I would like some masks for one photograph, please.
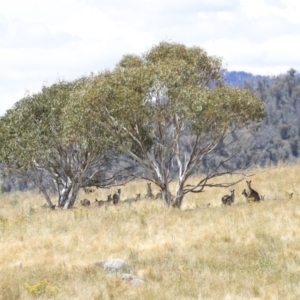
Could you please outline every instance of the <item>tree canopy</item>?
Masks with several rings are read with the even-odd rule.
[[[82,103],[83,96],[87,85],[91,81],[91,77],[83,77],[73,82],[59,82],[49,87],[43,87],[40,93],[28,95],[21,100],[1,118],[0,126],[1,130],[1,159],[5,164],[4,170],[9,174],[14,173],[31,180],[43,193],[50,207],[54,207],[49,194],[49,185],[53,187],[59,194],[58,205],[68,208],[73,206],[80,189],[92,186],[103,187],[114,185],[116,180],[124,170],[111,170],[111,165],[117,155],[107,135],[96,127],[95,123],[89,117],[89,111]]]

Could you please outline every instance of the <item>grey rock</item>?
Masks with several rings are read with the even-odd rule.
[[[127,262],[122,259],[111,259],[107,260],[100,260],[96,262],[96,264],[102,266],[104,271],[108,273],[127,273],[131,272],[132,268]]]

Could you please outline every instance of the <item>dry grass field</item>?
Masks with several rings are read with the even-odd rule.
[[[0,195],[0,299],[10,300],[21,299],[152,299],[238,299],[300,299],[300,162],[292,165],[282,165],[272,168],[252,170],[256,174],[250,178],[253,188],[266,197],[262,203],[247,203],[241,194],[246,185],[244,181],[235,186],[236,194],[235,203],[230,207],[221,206],[221,196],[229,193],[229,189],[219,188],[209,189],[200,194],[188,195],[185,199],[181,210],[164,207],[161,201],[145,199],[131,205],[120,204],[116,206],[98,207],[80,207],[78,200],[76,209],[48,211],[40,206],[44,203],[40,194],[18,192]],[[107,276],[101,268],[94,264],[98,259],[121,258],[133,266],[133,273],[144,280],[144,284],[134,285],[115,276]],[[145,194],[147,189],[146,181],[136,181],[122,187],[121,201],[138,193]],[[95,198],[106,199],[107,195],[114,192],[116,188],[112,190],[97,190],[92,194],[81,194],[79,199],[88,198],[93,202]],[[293,197],[289,200],[289,193],[293,193]],[[153,186],[154,193],[158,190]]]

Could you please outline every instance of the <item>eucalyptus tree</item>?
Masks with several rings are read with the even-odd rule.
[[[221,59],[207,54],[204,50],[198,47],[187,47],[181,44],[162,42],[142,55],[125,55],[113,70],[104,72],[96,77],[92,88],[93,92],[88,101],[94,116],[99,115],[99,120],[106,119],[103,128],[116,140],[119,148],[142,166],[145,171],[143,178],[151,181],[157,185],[161,190],[164,203],[169,206],[173,199],[173,206],[180,207],[184,196],[188,193],[198,193],[204,191],[204,187],[229,187],[237,182],[227,182],[214,179],[228,173],[233,174],[242,170],[232,169],[227,162],[235,156],[239,149],[237,144],[239,140],[230,138],[230,133],[234,130],[245,127],[252,123],[260,122],[264,115],[264,107],[260,100],[248,90],[226,86],[223,79],[224,70]],[[209,161],[206,171],[198,181],[193,183],[189,180],[203,161]],[[227,151],[227,157],[210,168],[209,160],[213,159],[216,151]],[[170,194],[170,180],[176,181],[176,188],[174,198]],[[175,169],[176,177],[171,175]]]
[[[59,82],[49,87],[43,87],[40,92],[26,96],[2,117],[0,121],[0,137],[1,141],[0,158],[4,162],[6,172],[20,175],[32,181],[42,192],[49,206],[54,208],[47,186],[51,183],[56,189],[58,193],[58,206],[69,208],[73,206],[80,189],[92,186],[105,187],[115,185],[115,180],[122,171],[104,173],[111,165],[116,156],[112,143],[108,143],[109,137],[95,127],[83,105],[82,96],[86,87],[92,79],[91,76],[81,78],[73,82]]]

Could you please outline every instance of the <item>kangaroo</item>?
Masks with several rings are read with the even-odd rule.
[[[155,195],[155,199],[162,199],[162,192],[160,192]],[[169,192],[170,199],[171,197],[173,200],[174,196]]]
[[[55,210],[56,205],[49,206],[48,204],[43,204],[41,207],[41,208],[46,209],[50,209]]]
[[[104,201],[105,206],[109,205],[113,203],[113,199],[111,194],[107,196],[107,199],[108,200]]]
[[[90,206],[90,200],[86,199],[84,199],[80,201],[82,206]]]
[[[95,205],[100,207],[102,206],[107,202],[103,200],[98,200],[96,197],[95,201]]]
[[[156,194],[155,199],[162,199],[162,193],[160,192]]]
[[[244,189],[242,193],[242,195],[244,195],[247,201],[248,196],[247,195],[246,189]]]
[[[136,194],[136,197],[130,198],[128,198],[122,203],[127,204],[132,204],[130,203],[135,202],[139,200],[140,200],[140,198],[141,194]]]
[[[253,196],[251,199],[250,197],[249,199],[248,194],[245,188],[242,193],[242,195],[244,195],[246,199],[246,202],[253,202],[254,200]]]
[[[234,204],[235,196],[235,190],[233,189],[234,190],[230,190],[231,194],[230,196],[228,195],[224,195],[222,198],[222,204],[224,205],[228,205],[230,206],[233,202]]]
[[[247,202],[249,198],[253,198],[254,200],[252,201],[256,202],[258,202],[262,199],[261,198],[257,191],[253,190],[251,187],[251,181],[246,181],[248,188],[247,192],[246,190],[247,198],[246,196],[247,200]]]
[[[119,189],[118,188],[117,193],[116,192],[113,196],[113,203],[114,205],[118,204],[118,203],[120,199],[121,189]]]
[[[108,202],[112,202],[113,201],[111,193],[109,196],[108,194],[107,201]]]
[[[152,191],[151,184],[152,183],[147,183],[148,187],[147,186],[147,191],[146,198],[148,198],[153,199],[154,197],[154,195]]]

